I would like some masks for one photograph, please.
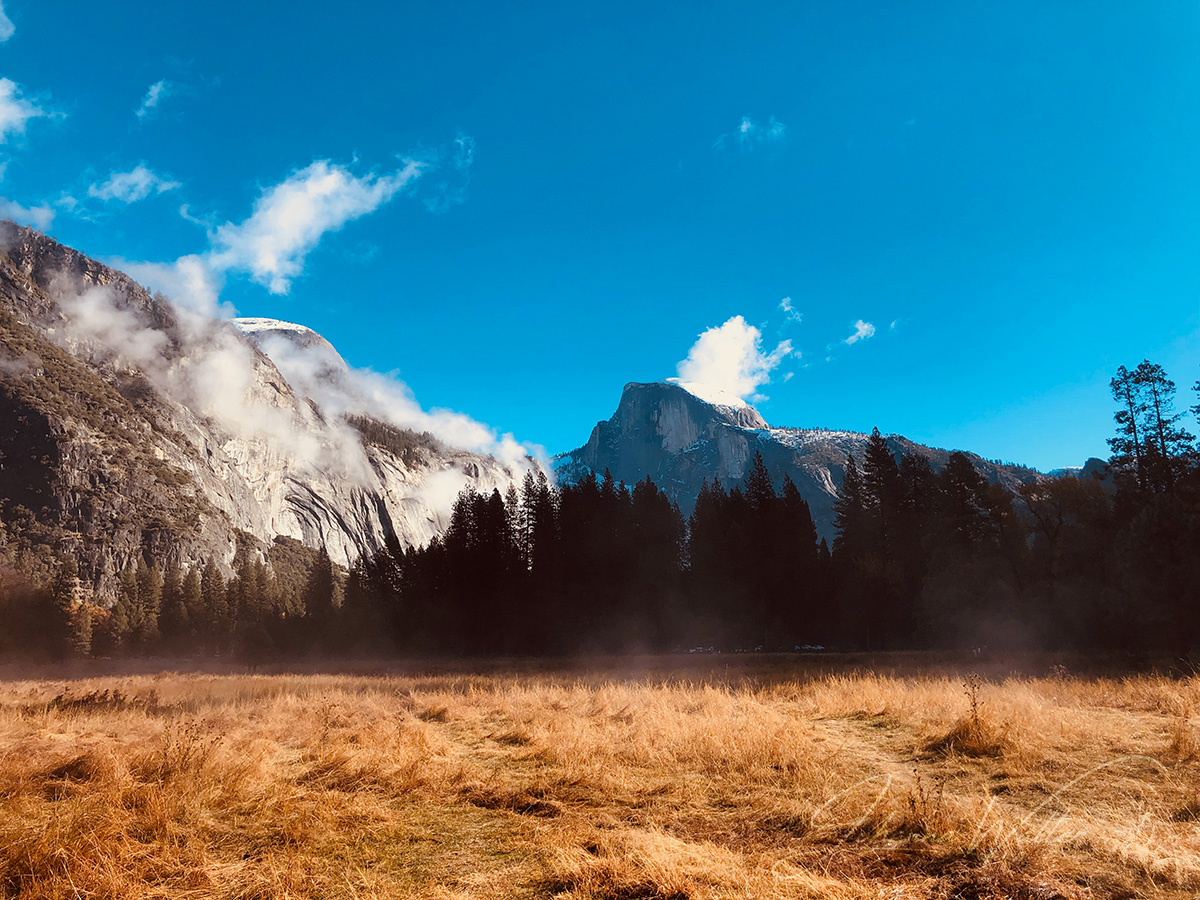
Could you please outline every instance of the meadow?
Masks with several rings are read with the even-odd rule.
[[[992,660],[912,657],[672,657],[556,663],[431,663],[253,674],[158,661],[62,670],[21,667],[0,668],[0,894],[22,898],[606,898],[629,900],[708,898],[1194,898],[1200,890],[1200,677],[1185,668],[1141,675],[1055,659]]]

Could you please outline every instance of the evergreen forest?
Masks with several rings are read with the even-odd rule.
[[[281,538],[265,553],[242,546],[228,578],[213,559],[188,571],[145,556],[127,566],[112,604],[91,603],[70,558],[43,572],[22,564],[19,539],[0,548],[0,653],[40,658],[194,655],[234,657],[251,665],[307,655],[516,655],[696,651],[789,651],[803,649],[1057,649],[1187,653],[1200,647],[1200,448],[1184,423],[1200,406],[1177,410],[1176,386],[1159,366],[1146,361],[1112,378],[1116,426],[1106,470],[1046,478],[1012,492],[986,481],[961,452],[937,472],[923,456],[895,456],[876,428],[861,459],[847,458],[832,547],[819,539],[808,506],[791,480],[775,483],[758,455],[741,484],[706,483],[688,519],[649,478],[629,487],[606,474],[559,487],[531,474],[505,494],[464,492],[457,498],[448,530],[425,547],[403,547],[395,539],[345,572],[327,554]]]

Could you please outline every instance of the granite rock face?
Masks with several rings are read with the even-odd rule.
[[[0,540],[39,534],[80,558],[83,575],[102,593],[111,590],[117,573],[139,553],[192,566],[211,557],[228,569],[238,542],[263,545],[282,535],[327,548],[334,561],[347,564],[393,535],[406,545],[422,545],[446,528],[453,498],[463,487],[502,492],[537,464],[511,452],[505,459],[451,447],[434,437],[377,417],[351,397],[339,403],[353,376],[334,348],[312,330],[267,320],[232,323],[178,308],[160,296],[151,296],[133,280],[30,229],[0,222],[0,521]],[[291,346],[285,359],[305,383],[295,385],[269,353]]]
[[[703,481],[718,480],[728,488],[741,484],[755,453],[760,452],[778,487],[788,475],[810,506],[819,534],[832,543],[834,505],[850,454],[861,464],[869,435],[863,433],[817,429],[772,428],[753,407],[710,404],[674,382],[627,383],[614,416],[597,424],[585,446],[554,457],[553,465],[560,481],[571,483],[591,473],[601,476],[607,468],[615,479],[631,484],[648,476],[678,504],[685,515],[690,514]],[[990,481],[1011,488],[1042,477],[1031,469],[994,463],[968,452],[973,465]],[[894,454],[918,453],[928,458],[936,471],[945,465],[951,452],[921,445],[896,434],[885,437]]]

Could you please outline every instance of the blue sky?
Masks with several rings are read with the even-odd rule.
[[[0,34],[0,193],[3,210],[162,289],[193,290],[176,261],[192,259],[221,301],[242,315],[287,318],[320,330],[352,365],[397,373],[424,406],[452,408],[554,452],[576,447],[615,407],[624,383],[673,377],[701,333],[743,317],[709,339],[712,378],[735,382],[773,424],[871,429],[1050,469],[1107,453],[1113,407],[1106,384],[1117,366],[1152,358],[1186,388],[1200,375],[1200,7],[1185,3],[995,4],[492,3],[194,4],[4,0]]]

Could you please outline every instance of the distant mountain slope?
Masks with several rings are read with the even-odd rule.
[[[861,464],[868,434],[816,429],[772,428],[751,405],[716,404],[707,402],[676,382],[627,383],[614,416],[597,424],[585,446],[556,456],[552,462],[560,480],[571,483],[591,472],[601,474],[608,468],[615,478],[631,484],[649,475],[686,513],[690,513],[703,480],[719,479],[727,488],[740,483],[755,452],[760,452],[778,486],[789,475],[809,504],[820,535],[833,541],[833,505],[843,478],[847,457],[852,453]],[[990,462],[974,454],[968,454],[976,468],[992,482],[1012,488],[1041,477],[1035,470]],[[949,451],[923,446],[896,434],[886,438],[895,454],[918,453],[928,458],[935,469],[940,469],[949,458]]]
[[[0,221],[0,522],[0,539],[77,553],[85,576],[104,591],[128,562],[146,550],[155,560],[193,564],[210,556],[227,566],[239,540],[268,542],[280,534],[328,549],[334,561],[346,563],[395,534],[403,544],[423,544],[445,528],[452,499],[466,485],[485,492],[520,479],[533,463],[511,452],[506,459],[453,448],[430,435],[399,426],[353,381],[353,374],[331,345],[310,329],[270,320],[221,321],[176,308],[161,297],[152,297],[133,280],[29,229]]]

